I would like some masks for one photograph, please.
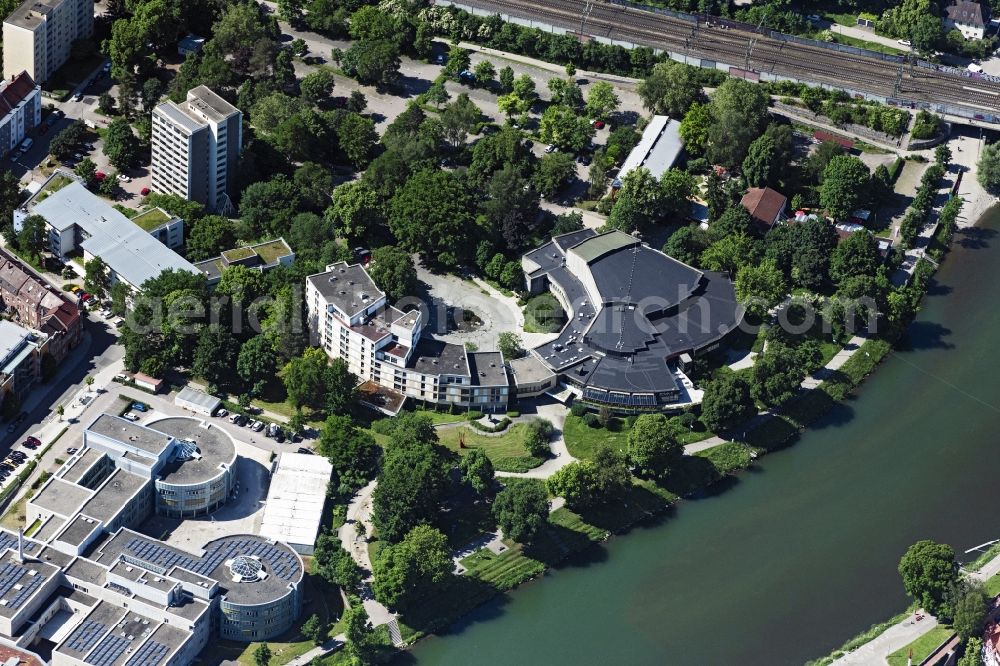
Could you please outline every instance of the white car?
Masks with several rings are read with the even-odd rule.
[[[135,414],[136,413],[130,411],[124,414],[123,417],[124,418],[132,422],[136,422],[139,420],[139,416]]]
[[[256,419],[251,425],[251,429],[256,432],[260,432],[264,427],[264,423]]]
[[[556,151],[557,150],[556,146],[552,145],[548,145],[544,150],[545,153],[552,153]]]
[[[119,177],[119,180],[126,183],[131,182],[132,178],[128,176],[123,174],[119,174],[118,179]]]
[[[225,417],[230,413],[225,408],[221,408],[216,411],[215,416],[220,418]]]
[[[898,41],[897,39],[897,43],[903,46],[910,47],[912,43],[908,40],[903,39],[899,39]]]

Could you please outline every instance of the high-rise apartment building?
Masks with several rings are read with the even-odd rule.
[[[46,82],[58,68],[69,59],[73,42],[93,36],[94,0],[26,0],[3,22],[3,77],[8,80],[24,71],[38,84]]]
[[[152,115],[152,142],[151,185],[154,192],[173,193],[201,203],[214,212],[228,209],[229,193],[235,178],[242,140],[242,114],[238,109],[204,86],[198,86],[188,92],[186,101],[181,104],[168,101],[156,107]]]

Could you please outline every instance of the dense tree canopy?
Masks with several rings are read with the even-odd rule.
[[[947,618],[951,615],[946,603],[946,595],[958,578],[959,570],[953,549],[949,545],[927,540],[921,540],[909,547],[901,559],[898,568],[906,592],[912,597],[929,613],[937,614],[945,610]]]
[[[447,582],[452,575],[454,566],[446,537],[439,531],[427,525],[418,525],[413,528],[397,543],[384,546],[373,563],[374,575],[372,589],[376,598],[391,608],[407,609]]]
[[[708,384],[703,397],[701,419],[708,428],[715,432],[725,431],[734,427],[756,414],[756,407],[752,397],[749,383],[741,376],[735,373],[726,373]]]
[[[504,535],[520,543],[529,543],[547,523],[549,510],[548,498],[542,484],[529,480],[511,479],[497,495],[492,506],[492,513]]]
[[[683,454],[683,447],[674,437],[666,417],[662,414],[642,414],[636,420],[628,435],[628,456],[630,461],[642,475],[658,478],[665,478]]]

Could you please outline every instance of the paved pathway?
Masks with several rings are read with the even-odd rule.
[[[373,577],[367,539],[361,536],[357,528],[358,523],[364,525],[366,534],[371,534],[373,529],[371,520],[372,496],[378,482],[373,480],[354,495],[348,506],[345,524],[337,531],[343,546],[361,568],[365,570],[366,576],[361,596],[372,625],[377,626],[391,622],[395,617],[384,605],[374,599],[370,586]]]
[[[897,624],[891,627],[874,639],[834,661],[830,666],[869,666],[888,663],[886,659],[889,655],[911,643],[937,626],[938,622],[934,617],[921,613],[924,619],[916,620],[917,613],[911,614]]]
[[[833,24],[830,29],[833,32],[850,37],[876,43],[905,52],[911,52],[912,48],[898,43],[895,39],[876,34],[874,31],[854,26],[846,26],[838,24]]]
[[[321,645],[317,646],[305,653],[287,662],[286,666],[307,666],[315,660],[325,656],[340,649],[346,642],[346,635],[342,633],[329,639]]]
[[[917,614],[923,614],[922,610],[910,615],[872,640],[834,661],[831,666],[868,666],[872,664],[887,664],[887,656],[907,645],[928,632],[938,624],[937,619],[926,614],[920,622],[916,620]],[[1000,555],[997,555],[976,571],[965,574],[981,583],[1000,573]]]

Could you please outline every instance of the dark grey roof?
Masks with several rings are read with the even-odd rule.
[[[498,352],[469,352],[468,357],[469,367],[473,385],[488,386],[508,385],[502,354]]]
[[[89,536],[96,530],[101,529],[101,523],[93,518],[78,514],[77,516],[73,518],[59,536],[59,540],[77,547]]]
[[[414,355],[411,359],[412,367],[420,373],[439,375],[443,374],[470,377],[470,372],[465,348],[460,345],[451,344],[428,338],[421,338],[417,345]]]
[[[85,503],[89,500],[93,493],[92,491],[72,483],[67,482],[54,476],[44,487],[40,493],[31,500],[32,503],[44,509],[67,517],[75,515]]]
[[[590,268],[597,288],[605,302],[643,304],[648,307],[656,305],[664,309],[671,307],[688,298],[699,285],[701,272],[662,253],[641,244],[628,248],[624,248],[605,254],[591,263]]]
[[[548,279],[559,286],[569,305],[569,321],[556,339],[533,350],[546,365],[573,383],[590,388],[629,393],[642,392],[649,393],[676,392],[677,385],[668,363],[680,354],[702,349],[718,340],[738,324],[742,317],[742,308],[737,304],[731,280],[726,274],[699,271],[644,245],[632,245],[612,239],[592,253],[594,258],[589,265],[594,283],[604,302],[596,305],[588,300],[588,293],[580,279],[559,262],[549,261]],[[550,252],[558,249],[554,242],[542,246]]]
[[[334,305],[349,317],[359,313],[371,306],[373,302],[384,297],[384,293],[380,291],[360,264],[349,265],[344,261],[329,267],[330,271],[306,277],[308,281],[316,288],[324,299]]]

